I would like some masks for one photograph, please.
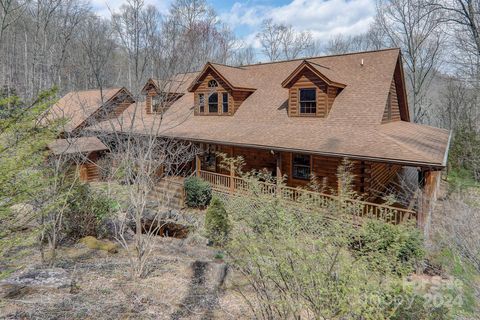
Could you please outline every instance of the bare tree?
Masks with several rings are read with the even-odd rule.
[[[254,49],[251,45],[246,47],[240,48],[235,51],[234,52],[231,57],[229,61],[230,64],[236,66],[240,66],[247,65],[255,63],[256,59],[256,57]]]
[[[279,24],[274,23],[272,19],[267,19],[262,22],[261,30],[257,35],[257,37],[260,41],[264,53],[270,61],[277,61],[281,59],[294,59],[299,57],[303,54],[310,48],[313,46],[313,41],[311,33],[306,31],[300,32],[295,31],[291,25]]]
[[[11,0],[1,0],[0,3],[0,44],[2,44],[3,35],[7,28],[18,19],[20,18],[27,3]]]
[[[473,87],[467,87],[463,81],[452,77],[448,81],[442,93],[438,113],[438,125],[451,130],[455,130],[462,127],[467,127],[474,131],[477,126],[480,119],[480,114],[479,109],[476,103],[476,93]]]
[[[138,85],[146,80],[146,73],[149,62],[149,57],[146,52],[147,46],[151,32],[155,32],[157,26],[151,23],[146,24],[145,17],[147,11],[143,0],[130,0],[122,6],[119,13],[114,13],[112,17],[112,21],[114,29],[128,57],[128,81],[129,87],[134,91],[138,91],[138,88],[133,89],[133,84]],[[148,10],[157,10],[149,6]]]
[[[332,37],[328,42],[325,48],[325,52],[328,54],[342,54],[352,52],[356,52],[372,50],[377,50],[381,49],[385,47],[385,36],[380,28],[376,28],[373,24],[366,33],[353,36],[343,35],[342,34]]]
[[[439,13],[429,8],[425,0],[394,0],[390,1],[380,0],[377,5],[377,11],[376,24],[383,29],[387,36],[389,45],[399,47],[402,49],[403,56],[407,71],[406,74],[410,91],[410,105],[413,115],[414,122],[421,122],[425,120],[429,105],[428,100],[426,95],[430,86],[432,79],[435,75],[439,64],[443,38],[442,33],[439,27],[440,19]]]
[[[85,53],[92,74],[95,79],[96,86],[100,89],[102,98],[103,96],[103,89],[107,81],[106,77],[110,59],[112,59],[114,50],[116,45],[112,37],[113,31],[108,21],[105,21],[95,16],[93,16],[87,20],[81,34],[81,43]]]

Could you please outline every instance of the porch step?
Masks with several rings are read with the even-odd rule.
[[[154,187],[148,196],[150,200],[158,202],[163,206],[167,208],[174,209],[182,209],[184,206],[184,195],[183,178],[179,179],[178,177],[163,179],[158,183]]]

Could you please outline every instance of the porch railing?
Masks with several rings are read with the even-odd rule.
[[[266,183],[260,183],[258,189],[263,194],[279,195],[284,199],[294,202],[303,201],[309,205],[319,208],[335,208],[335,206],[341,206],[344,208],[338,207],[339,210],[345,211],[350,215],[354,217],[362,218],[366,217],[371,218],[381,218],[393,223],[401,223],[411,219],[416,219],[416,212],[412,210],[387,205],[364,201],[357,199],[342,198],[332,195],[304,189],[285,186],[278,188],[276,184]],[[249,188],[249,182],[239,177],[199,170],[199,175],[202,179],[210,183],[214,191],[226,193],[245,193]]]

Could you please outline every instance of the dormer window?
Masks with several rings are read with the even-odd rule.
[[[203,69],[192,82],[187,91],[194,93],[195,115],[207,116],[233,116],[240,106],[256,89],[252,86],[252,82],[257,80],[252,79],[247,70],[240,67],[232,67],[207,63]],[[201,105],[200,98],[200,94],[204,94],[204,111]]]
[[[205,97],[203,93],[200,93],[198,97],[199,97],[199,111],[200,113],[204,113],[205,111]]]
[[[228,103],[228,93],[224,92],[223,94],[222,92],[222,111],[223,113],[227,113],[229,112]]]
[[[216,93],[212,93],[209,95],[208,102],[208,112],[211,113],[218,113],[218,94]]]
[[[329,113],[339,92],[347,86],[341,82],[337,72],[328,66],[322,65],[312,61],[303,60],[298,66],[282,83],[283,88],[288,89],[289,93],[288,107],[287,111],[289,116],[308,116],[326,118]]]
[[[165,103],[161,97],[159,96],[154,96],[152,100],[152,112],[155,113],[160,113],[164,111],[164,109],[163,107]]]
[[[314,88],[309,88],[307,89],[299,89],[300,103],[300,114],[316,114],[316,89]]]

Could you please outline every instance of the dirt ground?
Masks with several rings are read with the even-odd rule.
[[[152,266],[144,279],[134,280],[129,278],[127,253],[121,249],[117,254],[111,254],[104,251],[89,249],[80,243],[67,247],[60,248],[56,268],[65,269],[73,283],[65,288],[37,288],[18,291],[6,298],[0,299],[0,319],[233,319],[250,318],[248,309],[240,296],[233,288],[230,281],[235,275],[226,269],[223,262],[215,258],[216,250],[203,244],[194,243],[191,238],[183,239],[156,237],[154,243],[154,252],[152,258]],[[33,251],[20,262],[22,269],[41,269],[40,255]]]

